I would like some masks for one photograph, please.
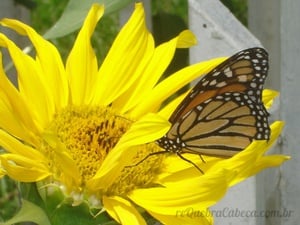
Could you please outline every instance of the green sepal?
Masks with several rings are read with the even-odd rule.
[[[38,184],[38,188],[39,194],[43,200],[43,203],[45,207],[45,210],[51,222],[51,225],[79,225],[83,224],[88,225],[113,225],[118,224],[105,212],[97,214],[101,209],[91,209],[87,202],[83,201],[79,205],[73,206],[79,203],[74,203],[72,199],[65,196],[59,188],[58,186],[48,187]]]
[[[66,197],[58,187],[53,185],[53,187],[48,186],[46,187],[39,183],[23,183],[19,185],[22,197],[20,210],[10,219],[0,224],[1,225],[10,225],[23,222],[32,222],[39,225],[83,225],[81,224],[90,225],[117,225],[118,223],[113,220],[105,211],[99,213],[101,209],[91,209],[87,202],[83,201],[79,205],[73,206],[74,202],[69,198]]]
[[[83,203],[78,206],[74,206],[67,204],[62,204],[52,211],[52,213],[50,217],[51,223],[53,225],[62,225],[60,224],[69,225],[79,225],[83,224],[88,225],[115,225],[119,224],[117,223],[104,212],[96,216],[97,217],[93,216],[90,210],[88,205],[85,203]]]

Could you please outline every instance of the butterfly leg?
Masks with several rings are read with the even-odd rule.
[[[206,162],[202,156],[202,155],[199,154],[199,156],[203,163],[207,163]]]
[[[191,164],[203,174],[205,173],[195,164],[195,163],[188,159],[183,156],[182,155],[180,152],[176,152],[177,155],[183,160]]]

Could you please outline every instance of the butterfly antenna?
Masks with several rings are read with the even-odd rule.
[[[203,174],[205,173],[195,164],[195,163],[188,159],[183,156],[181,156],[183,155],[178,152],[175,153],[183,160],[191,164],[198,170]]]
[[[141,160],[135,164],[134,165],[126,166],[124,167],[126,168],[138,166],[140,164],[150,157],[156,155],[169,153],[166,151],[157,151],[159,152],[154,152],[149,154]]]

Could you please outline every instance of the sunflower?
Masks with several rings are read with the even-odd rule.
[[[189,66],[173,74],[169,78],[158,82],[173,57],[176,48],[188,48],[196,43],[194,35],[188,30],[182,32],[176,37],[156,47],[153,38],[146,27],[143,5],[137,2],[133,14],[119,33],[100,67],[90,41],[91,36],[99,19],[103,16],[104,8],[96,4],[91,7],[64,66],[57,49],[30,27],[16,20],[3,19],[0,23],[29,38],[35,49],[35,57],[24,54],[6,35],[0,34],[0,46],[8,49],[18,75],[18,88],[9,81],[2,66],[0,70],[0,145],[7,151],[0,155],[0,176],[7,175],[13,179],[22,183],[36,183],[40,190],[49,190],[43,200],[51,198],[50,190],[54,187],[58,189],[73,207],[86,203],[92,208],[100,209],[96,216],[106,213],[117,222],[123,224],[146,224],[144,214],[150,215],[164,224],[211,224],[213,219],[207,208],[219,201],[229,187],[255,174],[265,168],[279,165],[289,157],[279,155],[265,156],[263,155],[280,134],[282,122],[276,122],[271,125],[272,134],[269,141],[255,141],[243,151],[228,160],[211,157],[205,157],[206,164],[193,155],[187,157],[200,165],[205,173],[201,174],[191,165],[175,156],[155,155],[143,160],[148,154],[162,150],[153,142],[165,134],[171,126],[167,119],[177,105],[180,98],[161,108],[162,103],[178,90],[201,74],[205,74],[226,58],[219,58]],[[190,207],[203,212],[203,216],[193,217],[185,216],[184,211]],[[266,90],[264,94],[265,105],[269,105],[275,95],[274,91]]]

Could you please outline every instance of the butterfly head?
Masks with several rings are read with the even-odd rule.
[[[182,150],[185,146],[184,142],[178,137],[175,140],[168,138],[166,135],[156,141],[159,146],[164,149],[168,152],[178,153],[182,151]]]

